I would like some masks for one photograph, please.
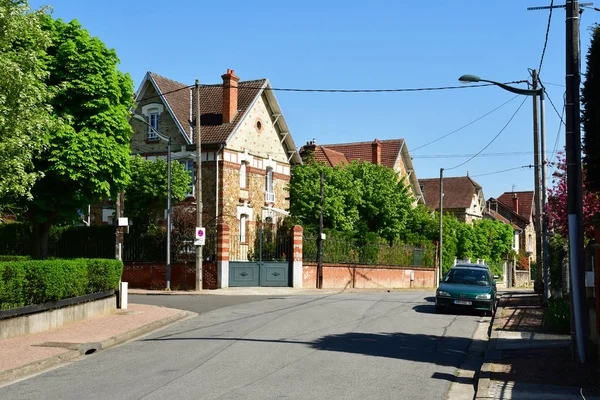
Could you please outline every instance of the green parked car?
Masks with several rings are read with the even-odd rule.
[[[497,276],[492,276],[489,268],[482,268],[482,266],[458,265],[449,270],[436,292],[435,311],[439,313],[451,308],[458,309],[468,309],[485,312],[488,315],[492,315],[496,306],[496,282]]]

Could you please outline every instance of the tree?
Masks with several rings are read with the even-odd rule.
[[[344,167],[354,177],[351,189],[361,193],[360,200],[358,204],[359,223],[365,227],[367,232],[374,232],[390,242],[400,237],[405,227],[408,213],[412,207],[413,199],[404,180],[399,178],[397,173],[390,168],[381,165],[368,162],[359,162],[355,161]]]
[[[557,168],[553,174],[553,187],[549,188],[548,203],[546,210],[549,223],[549,229],[554,231],[564,237],[568,237],[567,200],[566,160],[563,152],[558,152],[557,157],[557,162],[550,164]],[[598,193],[593,191],[588,190],[587,169],[582,171],[583,177],[583,218],[584,230],[590,238],[593,234],[593,227],[591,223],[591,217],[600,212],[600,199]]]
[[[400,237],[402,241],[415,245],[420,245],[426,242],[429,243],[435,242],[439,240],[439,214],[437,214],[422,204],[419,204],[408,212],[405,227]]]
[[[600,26],[596,24],[592,27],[591,41],[587,56],[587,68],[583,85],[581,101],[582,101],[582,124],[584,132],[583,145],[584,143],[584,166],[586,174],[586,182],[589,189],[600,193]]]
[[[352,175],[346,170],[340,167],[329,167],[322,164],[305,163],[294,167],[289,185],[290,205],[290,213],[294,222],[303,225],[306,231],[316,231],[318,227],[320,210],[320,173],[324,172],[324,224],[325,228],[339,232],[354,232],[359,218],[357,206],[361,193],[359,188],[354,187]]]
[[[52,89],[53,98],[50,103],[56,124],[48,133],[48,147],[34,159],[35,170],[45,175],[32,188],[33,199],[26,202],[27,214],[33,225],[34,243],[33,256],[39,258],[46,258],[48,233],[52,224],[72,220],[77,214],[77,210],[106,198],[114,198],[130,181],[129,162],[130,156],[129,143],[132,130],[128,122],[129,109],[133,104],[133,83],[129,75],[121,73],[117,68],[119,61],[115,51],[107,48],[98,38],[93,37],[75,21],[66,23],[46,15],[43,19],[43,29],[50,35],[52,42],[45,52],[42,64],[48,73],[44,83]]]
[[[42,29],[42,21],[45,14],[44,10],[31,11],[25,0],[0,0],[0,198],[4,204],[15,201],[20,196],[31,198],[31,186],[42,176],[42,172],[33,169],[33,158],[43,149],[47,141],[46,133],[52,125],[48,103],[50,94],[44,82],[48,74],[44,69],[39,56],[50,45],[50,35]]]
[[[130,162],[131,172],[131,181],[125,191],[125,207],[128,215],[134,219],[134,226],[142,226],[142,230],[152,226],[158,218],[160,218],[167,207],[168,187],[167,188],[168,165],[166,161],[160,158],[155,161],[144,160],[140,155],[131,158]],[[172,162],[171,173],[171,182],[172,204],[182,201],[190,189],[191,177],[180,162]]]

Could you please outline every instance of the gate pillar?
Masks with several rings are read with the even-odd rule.
[[[230,226],[224,223],[219,223],[217,227],[217,253],[216,257],[217,263],[217,288],[225,288],[229,286],[229,266],[230,244]]]
[[[302,250],[303,242],[303,228],[298,225],[293,226],[292,248],[292,256],[291,260],[292,264],[292,286],[295,288],[302,288],[303,274],[303,248]]]

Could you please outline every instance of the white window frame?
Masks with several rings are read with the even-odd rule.
[[[247,235],[246,224],[247,226],[248,215],[244,214],[240,214],[240,224],[239,228],[240,236],[240,243],[246,243]]]
[[[273,168],[268,167],[266,170],[265,187],[265,202],[274,202],[275,200],[274,188],[273,181]]]
[[[148,128],[147,139],[150,140],[158,140],[159,138],[158,134],[157,133],[159,130],[159,110],[157,109],[151,109],[150,111],[149,109],[148,120],[148,124],[149,124]]]
[[[194,164],[193,160],[189,159],[182,159],[184,160],[179,160],[180,163],[184,165],[185,170],[187,171],[191,178],[190,189],[191,190],[184,195],[187,197],[193,197],[195,194],[195,175]]]
[[[247,187],[247,163],[244,161],[241,162],[240,171],[240,188],[242,189],[246,189]]]

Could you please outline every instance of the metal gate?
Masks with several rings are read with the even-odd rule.
[[[255,235],[233,235],[230,239],[229,287],[247,287],[258,286],[281,287],[291,286],[291,259],[290,255],[291,243],[291,237],[289,233],[283,230],[277,231],[273,228],[259,228]]]

